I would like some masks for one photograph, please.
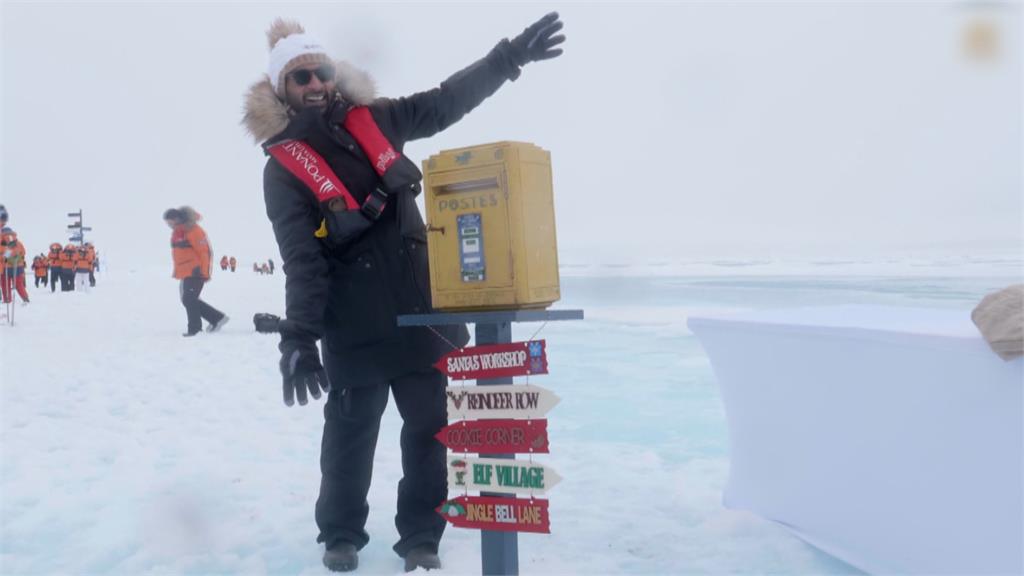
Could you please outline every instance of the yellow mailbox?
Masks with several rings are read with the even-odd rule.
[[[495,143],[443,151],[424,162],[425,200],[428,224],[432,298],[434,308],[451,311],[538,308],[545,308],[560,298],[550,153],[532,144],[505,141]]]

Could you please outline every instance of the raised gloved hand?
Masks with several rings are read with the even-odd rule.
[[[519,66],[535,61],[553,58],[562,54],[563,50],[555,47],[565,41],[565,35],[552,36],[562,28],[563,24],[559,19],[558,12],[551,12],[546,15],[536,22],[528,27],[519,35],[510,41],[513,58]]]
[[[314,341],[303,338],[295,337],[282,340],[279,346],[282,356],[280,363],[280,368],[283,379],[283,391],[284,401],[287,406],[292,406],[297,395],[300,406],[307,404],[307,389],[314,399],[319,399],[321,395],[321,389],[325,392],[330,392],[330,385],[325,371],[319,359],[319,353]]]

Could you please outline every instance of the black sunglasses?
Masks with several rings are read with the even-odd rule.
[[[334,80],[335,76],[335,67],[325,64],[313,70],[301,69],[291,72],[290,75],[298,86],[307,86],[312,80],[314,73],[321,83],[325,83]]]

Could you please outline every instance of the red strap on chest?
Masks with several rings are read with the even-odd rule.
[[[351,133],[370,160],[378,176],[382,176],[387,169],[398,159],[399,155],[384,136],[372,117],[370,110],[366,106],[349,109],[344,122],[344,127]]]
[[[341,197],[344,201],[348,210],[358,209],[359,205],[344,185],[333,172],[327,163],[316,151],[300,140],[289,140],[267,148],[269,153],[290,172],[301,180],[316,196],[321,203],[326,202],[334,198]]]
[[[344,201],[348,210],[360,209],[359,204],[321,156],[302,140],[288,140],[269,147],[268,152],[290,172],[296,176],[314,192],[320,202],[324,202],[340,196]],[[360,147],[370,160],[379,177],[398,159],[399,155],[380,130],[367,107],[362,106],[349,109],[343,124],[345,128],[356,140]]]

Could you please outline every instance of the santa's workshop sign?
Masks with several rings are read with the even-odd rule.
[[[435,364],[436,368],[455,380],[478,379],[489,379],[547,373],[547,360],[544,340],[469,347],[452,351],[444,356]]]
[[[521,460],[516,460],[449,456],[448,469],[448,487],[451,492],[472,491],[481,491],[527,495],[542,494],[557,484],[562,478],[552,469],[539,464]]]
[[[550,521],[548,511],[548,501],[541,499],[524,499],[470,496],[462,496],[445,502],[435,510],[456,527],[473,528],[493,531],[550,533]]]
[[[560,401],[559,397],[549,390],[533,385],[522,385],[509,384],[503,385],[469,386],[450,386],[446,388],[448,418],[452,420],[461,419],[469,420],[486,419],[525,419],[542,417]]]

